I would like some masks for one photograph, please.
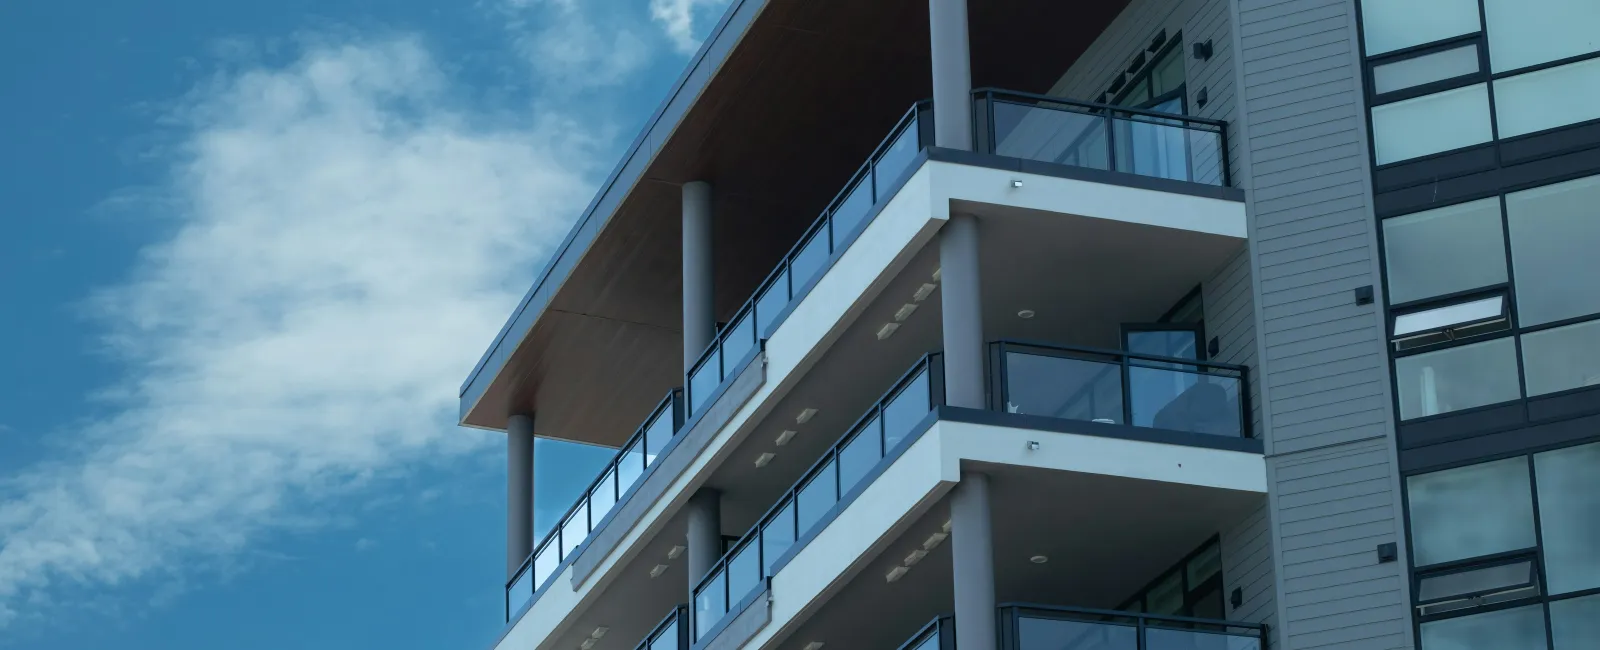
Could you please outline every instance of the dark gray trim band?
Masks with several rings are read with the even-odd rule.
[[[940,419],[956,422],[1101,437],[1259,454],[1263,454],[1263,441],[1259,438],[1245,438],[1141,427],[1122,424],[1112,424],[1063,419],[1044,416],[1008,413],[988,410],[941,406],[937,412]]]
[[[1242,203],[1245,199],[1244,191],[1238,188],[1215,186],[1135,174],[1059,164],[939,147],[929,147],[926,151],[929,160],[1104,184],[1238,202]]]

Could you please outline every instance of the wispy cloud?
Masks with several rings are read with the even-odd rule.
[[[538,77],[547,82],[580,89],[613,86],[627,79],[650,62],[651,48],[640,17],[636,20],[616,2],[567,0],[506,0],[502,6],[508,27],[515,35],[516,46]]]
[[[227,70],[186,98],[170,118],[181,133],[157,206],[176,209],[173,235],[143,252],[129,280],[94,297],[90,309],[106,324],[108,346],[130,369],[107,393],[115,415],[82,425],[82,451],[0,482],[0,623],[37,610],[57,588],[115,585],[238,554],[267,531],[309,525],[304,507],[422,462],[468,452],[494,439],[453,427],[454,389],[525,289],[528,276],[587,199],[602,143],[578,134],[592,131],[553,115],[517,120],[473,110],[421,40],[397,36],[345,43],[305,43],[286,67],[248,66]]]
[[[652,18],[663,30],[679,51],[685,53],[692,53],[699,47],[708,23],[717,17],[717,12],[728,5],[729,0],[650,0],[650,9]]]

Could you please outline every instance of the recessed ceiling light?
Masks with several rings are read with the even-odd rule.
[[[913,295],[914,301],[919,302],[926,300],[938,286],[936,284],[924,283],[916,291]]]
[[[669,567],[665,564],[657,564],[650,571],[650,577],[653,579],[658,577],[664,573]]]
[[[762,452],[756,459],[754,463],[757,468],[762,468],[769,464],[775,457],[775,454],[771,452]]]
[[[604,637],[609,630],[609,628],[605,626],[599,626],[592,632],[591,637],[595,639],[599,639]]]
[[[906,303],[894,314],[894,320],[898,322],[903,322],[913,314],[919,306],[914,303]]]
[[[889,322],[891,323],[886,323],[877,331],[876,336],[878,340],[884,340],[893,335],[896,330],[900,327],[899,323]]]
[[[1029,319],[1033,318],[1036,314],[1035,310],[1028,309],[1018,310],[1017,315],[1018,317],[1024,319]]]
[[[948,538],[948,533],[942,532],[937,532],[929,536],[923,543],[921,547],[925,550],[931,550]]]
[[[804,646],[803,650],[820,650],[824,645],[824,643],[820,641],[812,641]]]
[[[1035,555],[1030,558],[1030,562],[1037,564],[1043,564],[1048,561],[1048,557],[1043,555]]]
[[[674,560],[681,556],[686,549],[686,547],[681,545],[674,545],[669,551],[667,555],[669,560]]]
[[[804,408],[795,419],[798,424],[804,424],[810,421],[818,411],[814,408]]]
[[[776,437],[775,444],[780,447],[785,445],[792,440],[792,439],[798,432],[794,430],[784,430]]]
[[[896,566],[885,575],[886,583],[893,583],[899,580],[910,570],[903,566]]]
[[[920,549],[913,550],[904,560],[903,564],[908,567],[913,566],[920,561],[927,555],[927,551]]]

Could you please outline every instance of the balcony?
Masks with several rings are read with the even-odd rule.
[[[680,605],[675,608],[642,639],[633,650],[688,650],[689,646],[688,637],[688,609],[684,606]]]
[[[1268,642],[1266,625],[1199,618],[1156,615],[1134,612],[1031,605],[1013,605],[1000,608],[1000,648],[1004,650],[1263,650]]]
[[[954,625],[953,617],[943,616],[933,620],[922,628],[907,641],[899,646],[897,650],[954,650],[955,646]]]

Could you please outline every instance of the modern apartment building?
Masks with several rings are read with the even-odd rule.
[[[1600,644],[1600,208],[1600,1],[1556,0],[735,0],[461,389],[461,424],[507,432],[509,465],[505,650],[936,649],[942,650],[1591,649]],[[550,534],[534,539],[531,523],[534,436],[614,446],[619,452]]]

